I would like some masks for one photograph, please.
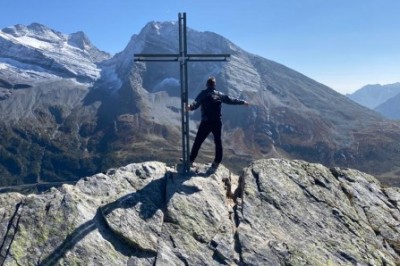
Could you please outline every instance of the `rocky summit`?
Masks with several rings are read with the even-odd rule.
[[[196,165],[189,175],[178,174],[175,168],[160,162],[149,162],[132,164],[82,179],[74,185],[64,185],[41,194],[24,195],[17,193],[0,194],[0,265],[322,265],[400,265],[400,188],[382,187],[378,180],[371,176],[355,170],[338,168],[329,169],[319,164],[279,159],[257,160],[245,168],[241,176],[234,175],[223,165],[215,172],[210,171],[206,165]]]

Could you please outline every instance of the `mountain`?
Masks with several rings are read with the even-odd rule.
[[[374,110],[380,113],[386,117],[388,118],[400,120],[400,93],[395,96],[389,99],[375,108]]]
[[[397,265],[400,260],[400,189],[383,186],[376,178],[356,170],[336,168],[327,168],[319,164],[278,159],[257,160],[244,169],[240,177],[233,174],[222,165],[215,173],[208,173],[206,165],[196,164],[197,174],[181,176],[175,170],[160,162],[148,162],[129,165],[85,178],[72,185],[65,185],[37,195],[24,195],[14,192],[0,194],[0,265],[237,265]]]
[[[112,57],[94,47],[83,33],[61,34],[42,25],[18,26],[3,29],[0,35],[0,88],[3,92],[0,103],[0,163],[1,185],[7,185],[70,181],[128,163],[152,160],[160,160],[170,164],[177,163],[180,157],[180,128],[179,67],[176,62],[133,62],[133,53],[176,53],[178,49],[178,24],[169,22],[151,22],[145,26],[139,34],[134,34],[125,49]],[[244,98],[252,104],[247,108],[240,106],[224,106],[223,119],[224,163],[238,172],[253,159],[274,157],[302,159],[327,165],[357,168],[384,178],[391,178],[395,183],[400,169],[400,155],[398,151],[398,140],[400,136],[400,124],[385,119],[375,112],[356,104],[348,98],[321,84],[285,66],[245,51],[220,35],[188,29],[188,53],[231,53],[231,62],[197,62],[189,63],[189,96],[192,100],[204,88],[206,79],[213,74],[217,79],[217,89],[234,97]],[[212,159],[214,150],[212,141],[208,140],[203,145],[198,162],[208,162]],[[193,140],[200,117],[198,112],[191,114],[190,133]]]
[[[31,81],[40,80],[54,75],[64,78],[76,78],[83,81],[92,81],[97,79],[100,75],[99,69],[95,64],[110,57],[109,54],[100,51],[91,44],[87,36],[82,32],[66,35],[53,30],[43,25],[35,23],[28,26],[18,25],[3,29],[0,33],[0,46],[1,50],[0,54],[2,66],[6,71],[22,71],[22,77]]]
[[[400,83],[395,83],[393,84],[382,85],[378,84],[372,85],[367,85],[358,90],[351,94],[346,95],[354,101],[368,108],[377,110],[379,112],[376,108],[390,99],[400,94]]]

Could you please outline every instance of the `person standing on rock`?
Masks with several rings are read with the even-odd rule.
[[[216,90],[216,81],[215,77],[209,77],[206,83],[207,88],[199,93],[193,103],[186,106],[186,111],[193,111],[201,106],[201,121],[190,155],[190,165],[192,165],[196,158],[199,150],[202,144],[209,134],[213,132],[215,147],[215,158],[211,166],[212,169],[216,170],[222,160],[223,155],[223,151],[221,137],[222,122],[221,121],[221,104],[224,103],[234,105],[248,105],[248,102],[238,99],[232,98]]]

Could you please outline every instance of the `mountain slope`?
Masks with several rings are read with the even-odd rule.
[[[40,265],[221,265],[384,265],[396,266],[400,258],[400,189],[384,187],[374,177],[355,170],[335,168],[329,169],[319,164],[312,164],[302,161],[271,159],[257,161],[245,168],[241,177],[234,175],[222,165],[215,174],[207,173],[207,166],[196,164],[197,174],[181,176],[175,170],[159,162],[132,164],[83,179],[73,185],[64,185],[58,189],[54,188],[39,195],[23,195],[16,193],[0,194],[0,242],[0,265],[30,265],[32,261]]]
[[[10,47],[9,52],[0,51],[0,58],[4,71],[0,72],[0,85],[4,93],[0,102],[0,129],[3,137],[0,141],[0,169],[3,185],[52,181],[76,180],[80,177],[132,162],[151,160],[162,160],[168,163],[176,163],[181,155],[180,148],[180,130],[179,67],[178,63],[133,63],[133,53],[176,53],[178,49],[178,27],[176,23],[153,22],[146,25],[138,35],[134,35],[124,50],[109,59],[90,44],[89,40],[80,33],[67,36],[38,25],[30,26],[44,32],[45,40],[21,26],[3,30],[0,42]],[[355,103],[325,86],[295,71],[277,63],[247,52],[221,36],[210,32],[200,32],[188,29],[188,53],[230,53],[232,57],[229,63],[213,63],[194,62],[189,64],[189,96],[192,100],[204,87],[206,78],[211,75],[217,76],[217,88],[231,96],[244,98],[251,103],[250,108],[223,106],[223,119],[224,163],[238,171],[253,159],[273,157],[298,158],[333,166],[353,167],[382,176],[395,176],[399,166],[398,140],[400,136],[400,124],[385,120],[376,113]],[[208,162],[212,159],[214,150],[212,141],[208,140],[203,145],[198,162]],[[191,113],[190,134],[193,139],[199,119],[199,112]],[[48,46],[43,50],[37,43],[43,43]],[[64,48],[60,50],[56,44],[61,44]],[[11,51],[24,51],[12,55]],[[35,39],[34,46],[28,39]]]
[[[374,110],[389,118],[394,119],[400,120],[400,93],[395,96],[389,99],[375,108]]]

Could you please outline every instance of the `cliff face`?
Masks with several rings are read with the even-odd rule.
[[[40,195],[23,195],[16,193],[0,194],[0,265],[398,265],[400,258],[400,188],[385,188],[373,177],[355,170],[326,168],[321,165],[297,161],[272,159],[256,161],[244,170],[242,176],[238,177],[222,166],[214,173],[208,171],[206,165],[196,165],[196,171],[186,177],[178,174],[175,169],[157,161],[130,165],[85,178],[74,185],[64,185],[58,189],[54,188]]]

